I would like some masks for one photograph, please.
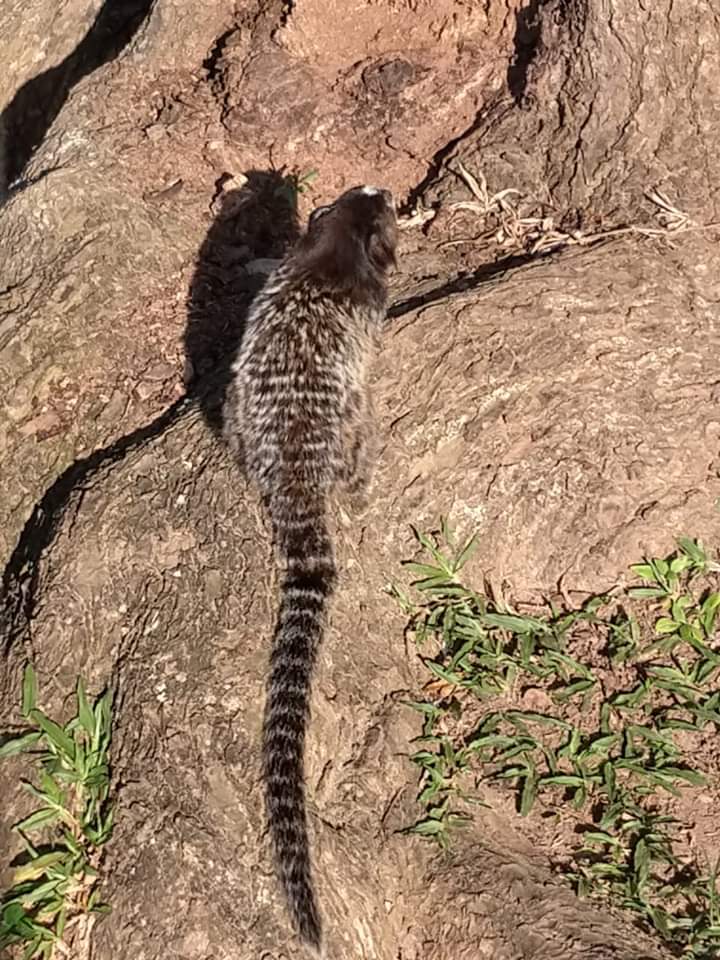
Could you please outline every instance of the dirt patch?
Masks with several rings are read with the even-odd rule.
[[[115,776],[119,827],[105,868],[113,915],[96,930],[97,958],[299,956],[285,920],[262,837],[258,750],[267,635],[274,606],[273,567],[264,519],[211,430],[229,354],[258,281],[251,261],[278,255],[297,229],[278,195],[283,166],[319,170],[300,212],[352,182],[380,180],[411,201],[440,208],[433,221],[406,231],[375,391],[383,445],[369,514],[337,528],[342,581],[318,675],[308,754],[311,818],[330,956],[640,959],[664,955],[622,919],[594,910],[550,877],[553,838],[538,834],[535,850],[502,808],[445,861],[396,831],[414,819],[415,782],[406,756],[417,727],[398,701],[417,689],[418,677],[403,647],[403,619],[383,590],[413,548],[408,524],[433,525],[441,512],[482,538],[475,569],[501,594],[526,599],[559,585],[569,594],[598,591],[643,553],[665,554],[679,532],[716,544],[720,533],[720,434],[717,363],[720,264],[713,230],[686,232],[673,243],[638,237],[546,256],[446,245],[473,228],[473,218],[442,222],[450,201],[470,199],[466,184],[448,169],[459,159],[497,190],[516,187],[568,229],[592,230],[653,217],[642,191],[657,182],[701,224],[713,221],[720,184],[709,161],[720,140],[712,105],[717,71],[716,18],[709,3],[685,12],[668,0],[642,12],[629,0],[613,6],[552,2],[335,6],[332,18],[318,4],[206,5],[202,18],[186,3],[156,3],[116,59],[78,78],[0,213],[3,246],[0,363],[8,399],[0,429],[6,495],[2,502],[3,635],[9,650],[0,683],[2,717],[12,719],[22,661],[35,660],[48,707],[59,709],[80,670],[95,689],[109,681],[116,693]],[[3,796],[3,839],[21,801],[14,787]],[[24,50],[33,44],[20,27],[11,42]]]

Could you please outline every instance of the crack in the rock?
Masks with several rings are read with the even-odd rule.
[[[277,29],[284,27],[288,22],[293,12],[295,5],[295,0],[283,0],[280,16]]]
[[[89,455],[73,461],[54,481],[36,504],[21,533],[16,546],[5,567],[0,588],[0,651],[6,654],[15,639],[31,618],[35,591],[39,573],[39,561],[44,551],[51,543],[65,509],[73,494],[83,489],[91,478],[102,470],[120,462],[128,453],[160,435],[181,417],[189,412],[194,403],[189,397],[183,396],[152,421]]]
[[[216,38],[207,56],[202,64],[206,72],[203,82],[207,82],[220,108],[219,122],[224,126],[230,106],[232,89],[227,85],[228,71],[227,59],[229,42],[244,30],[249,30],[250,36],[249,51],[243,60],[236,62],[237,72],[233,79],[233,87],[238,88],[241,84],[248,66],[257,58],[258,52],[253,49],[257,33],[267,18],[273,15],[273,8],[278,7],[278,0],[260,0],[253,11],[236,10],[234,23]],[[283,26],[292,10],[292,0],[279,0],[280,9],[273,18],[275,26],[266,27],[266,39],[271,39],[278,28]]]
[[[22,175],[30,159],[44,138],[75,85],[84,77],[103,65],[117,58],[149,17],[156,0],[105,0],[92,25],[77,47],[59,64],[28,80],[17,92],[0,116],[0,130],[4,127],[6,140],[5,179],[10,188],[23,187]]]
[[[427,191],[435,182],[439,176],[446,162],[460,144],[474,133],[487,121],[496,114],[507,110],[507,105],[502,99],[494,101],[477,112],[470,124],[456,136],[444,144],[433,156],[428,166],[427,172],[420,182],[408,192],[407,202],[403,205],[401,212],[411,212]]]
[[[514,55],[507,69],[507,90],[501,91],[487,104],[480,109],[467,127],[437,150],[429,162],[425,176],[409,193],[403,212],[411,212],[429,189],[435,184],[447,162],[461,143],[476,133],[484,126],[488,129],[501,122],[509,112],[522,105],[526,99],[530,69],[542,47],[543,27],[548,18],[557,22],[583,20],[583,9],[575,10],[571,0],[528,0],[527,5],[516,13],[516,29],[514,37]],[[576,1],[581,6],[581,0]]]
[[[495,262],[482,265],[470,273],[461,275],[426,292],[397,301],[391,305],[388,311],[388,319],[395,319],[413,311],[456,295],[471,292],[497,277],[518,269],[531,263],[549,259],[554,251],[544,254],[536,254],[526,253],[509,256]]]
[[[228,42],[240,29],[239,25],[236,23],[220,35],[215,41],[206,58],[203,60],[202,65],[207,73],[207,79],[212,83],[220,77],[222,72],[220,65],[224,55]]]
[[[542,37],[542,9],[555,0],[529,0],[526,6],[516,12],[516,30],[513,40],[515,53],[507,72],[507,86],[517,106],[521,105],[525,97],[528,81],[529,69],[539,49]]]

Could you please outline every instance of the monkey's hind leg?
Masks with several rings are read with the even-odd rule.
[[[235,382],[228,385],[225,399],[221,409],[222,425],[222,437],[240,470],[245,472],[245,449],[239,421],[240,412],[239,393]]]
[[[342,483],[349,496],[354,512],[362,513],[367,508],[370,488],[378,447],[372,402],[369,392],[365,390],[353,397],[348,409],[343,441],[343,470],[341,478]]]

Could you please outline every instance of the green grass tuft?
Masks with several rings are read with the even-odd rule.
[[[419,768],[421,817],[405,831],[448,846],[454,828],[472,819],[468,806],[483,781],[511,786],[519,815],[530,816],[539,804],[547,817],[558,811],[574,819],[577,842],[558,866],[580,894],[608,899],[632,911],[687,960],[714,960],[720,953],[720,899],[717,864],[708,867],[677,853],[676,820],[665,812],[670,801],[706,783],[705,773],[694,766],[695,747],[720,729],[720,594],[717,575],[720,569],[698,541],[682,538],[671,557],[649,559],[630,568],[641,583],[590,599],[577,609],[558,609],[552,602],[539,612],[525,613],[462,585],[459,575],[475,546],[474,540],[459,546],[445,522],[437,538],[415,532],[426,558],[404,565],[415,578],[411,594],[395,585],[389,590],[409,617],[409,628],[430,676],[422,698],[407,704],[424,718],[412,762]],[[521,709],[528,690],[533,693],[532,709]]]
[[[24,753],[29,754],[37,769],[35,782],[23,781],[24,788],[40,802],[32,813],[14,826],[22,841],[25,851],[22,864],[15,868],[12,887],[0,898],[0,949],[14,947],[22,960],[67,956],[67,943],[90,915],[107,912],[108,907],[98,901],[97,882],[103,847],[112,834],[113,815],[109,800],[109,750],[111,735],[111,694],[106,691],[91,704],[87,698],[82,680],[78,679],[76,691],[76,715],[63,726],[55,722],[37,707],[37,680],[32,666],[26,668],[23,680],[22,711],[28,730],[4,742],[0,749],[0,759]]]
[[[281,184],[277,187],[276,194],[284,199],[292,211],[297,212],[299,197],[308,190],[309,186],[318,177],[318,171],[313,169],[301,174],[296,171],[285,175]]]

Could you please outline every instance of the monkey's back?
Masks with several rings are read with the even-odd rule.
[[[359,317],[357,309],[308,282],[280,276],[271,279],[251,310],[243,343],[233,367],[235,379],[233,420],[243,445],[245,468],[264,494],[288,485],[306,487],[321,495],[337,481],[343,462],[342,440],[343,418],[352,392],[362,387],[371,343],[368,318]]]

